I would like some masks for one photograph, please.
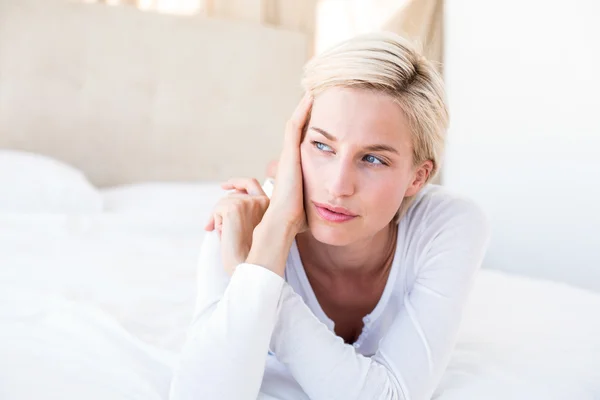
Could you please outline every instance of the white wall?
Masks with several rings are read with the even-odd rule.
[[[452,118],[443,183],[473,197],[488,211],[493,223],[494,235],[485,266],[568,282],[600,291],[600,3],[596,0],[549,1],[521,0],[486,1],[475,0],[447,0],[446,15],[447,40],[445,70]]]

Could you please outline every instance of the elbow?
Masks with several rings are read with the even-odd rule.
[[[387,385],[384,386],[388,389],[386,394],[385,392],[381,398],[392,400],[409,400],[409,398],[406,394],[402,386],[398,380],[391,371],[387,370]]]

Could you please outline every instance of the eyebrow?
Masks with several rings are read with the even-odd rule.
[[[378,151],[385,151],[397,154],[399,154],[396,149],[388,145],[380,144],[366,146],[364,150],[377,152]],[[334,136],[322,129],[314,126],[312,126],[309,128],[319,133],[332,142],[336,142],[338,140]]]

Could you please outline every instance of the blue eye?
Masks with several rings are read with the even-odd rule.
[[[329,152],[333,151],[332,150],[330,147],[320,142],[314,141],[313,142],[314,146],[318,149],[322,151]]]
[[[372,155],[366,155],[364,158],[365,161],[372,164],[380,164],[384,165],[386,164],[376,157]]]

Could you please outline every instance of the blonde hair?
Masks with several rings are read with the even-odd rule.
[[[311,59],[305,66],[302,86],[314,96],[327,89],[334,87],[352,87],[378,91],[390,96],[398,103],[408,119],[412,131],[413,165],[417,166],[430,159],[434,165],[426,183],[436,176],[439,171],[444,149],[445,135],[448,123],[448,115],[442,78],[431,63],[420,54],[409,41],[398,35],[388,32],[379,32],[356,36],[335,46]],[[405,197],[395,217],[398,222],[415,198]]]

